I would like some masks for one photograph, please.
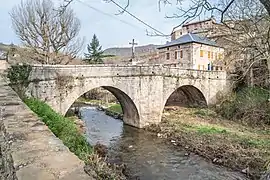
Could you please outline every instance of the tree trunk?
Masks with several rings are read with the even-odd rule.
[[[263,4],[267,11],[270,16],[270,1],[268,0],[261,0],[259,1]]]

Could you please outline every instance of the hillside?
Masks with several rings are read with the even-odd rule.
[[[113,55],[121,57],[131,57],[132,53],[132,51],[131,47],[117,47],[113,48],[109,48],[104,51],[105,55]],[[152,53],[157,52],[157,49],[156,49],[158,45],[148,44],[150,45],[140,46],[135,47],[135,55],[138,55]]]

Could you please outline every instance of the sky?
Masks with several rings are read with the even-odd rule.
[[[119,8],[112,3],[107,3],[102,0],[79,0],[75,0],[71,5],[81,22],[81,26],[80,37],[85,39],[84,49],[91,40],[95,33],[104,49],[112,47],[130,47],[129,43],[134,38],[138,45],[157,44],[163,44],[170,40],[169,38],[159,37],[153,37],[147,36],[146,31],[147,30],[151,32],[152,30],[127,14],[125,13],[121,15],[114,15],[119,12]],[[171,15],[177,11],[175,3],[173,6],[167,5],[165,8],[163,5],[161,11],[159,11],[158,0],[130,0],[130,5],[128,10],[135,15],[152,26],[165,34],[170,34],[173,27],[181,23],[182,19],[171,19],[165,18],[165,15]],[[12,43],[17,44],[21,44],[20,40],[17,37],[12,29],[11,20],[9,13],[14,6],[21,2],[20,0],[9,0],[0,4],[0,42],[8,44]],[[114,0],[125,7],[125,0]],[[52,0],[57,3],[61,0]],[[89,6],[93,7],[99,11],[95,10]]]

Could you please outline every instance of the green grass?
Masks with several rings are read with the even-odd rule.
[[[252,136],[240,131],[241,132],[236,132],[229,128],[221,127],[216,126],[218,125],[197,125],[183,124],[181,125],[184,131],[189,132],[194,132],[198,134],[199,135],[221,135],[230,139],[234,142],[243,146],[247,148],[249,147],[260,148],[269,148],[270,150],[270,140]],[[254,133],[255,134],[256,134],[255,130]]]
[[[110,106],[109,105],[108,110],[111,111],[119,113],[123,113],[122,108],[120,104],[114,104]]]
[[[216,117],[217,115],[215,112],[209,109],[194,109],[194,112],[192,112],[196,115],[204,117]]]
[[[218,127],[206,125],[193,125],[183,124],[183,126],[184,130],[189,131],[194,131],[200,134],[222,134],[229,133],[226,129]]]
[[[57,113],[53,110],[45,103],[37,99],[31,98],[27,99],[24,100],[24,101],[32,111],[36,113],[41,119],[57,137],[63,141],[64,145],[66,145],[69,149],[72,152],[76,155],[82,160],[86,161],[87,157],[92,153],[92,148],[88,143],[85,137],[79,133],[79,132],[76,126],[72,120],[61,115]]]

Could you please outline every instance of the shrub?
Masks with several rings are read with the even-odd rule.
[[[23,98],[25,94],[27,88],[29,84],[29,80],[28,79],[32,70],[32,68],[31,66],[26,64],[21,65],[15,64],[17,65],[13,65],[8,69],[7,73],[7,77],[10,81],[10,83],[11,87],[16,91],[21,98]]]
[[[234,120],[239,120],[245,123],[253,125],[270,124],[270,105],[268,100],[270,92],[268,90],[256,87],[252,88],[251,87],[247,87],[242,89],[237,92],[233,93],[229,96],[227,96],[217,109],[217,112],[223,116],[223,117]]]

